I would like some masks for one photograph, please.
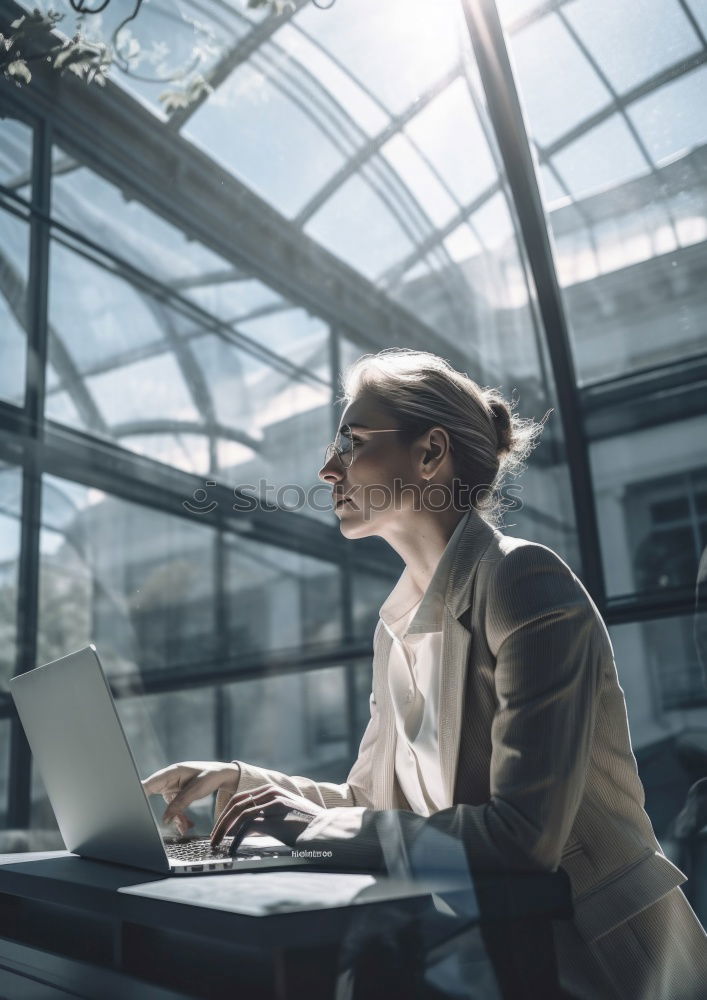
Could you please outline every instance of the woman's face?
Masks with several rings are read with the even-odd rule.
[[[319,470],[319,478],[331,485],[335,510],[340,522],[342,533],[348,538],[359,538],[374,535],[386,534],[385,529],[394,519],[399,522],[401,514],[413,508],[414,498],[425,484],[415,460],[424,452],[414,444],[405,446],[400,434],[395,432],[396,420],[373,398],[364,392],[349,404],[342,415],[339,429],[343,436],[350,436],[353,443],[353,461],[349,468],[344,467],[336,454]]]

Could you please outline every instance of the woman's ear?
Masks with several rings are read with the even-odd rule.
[[[436,427],[429,430],[423,437],[421,443],[423,448],[422,473],[425,478],[432,478],[450,451],[450,441],[448,432],[443,428]]]

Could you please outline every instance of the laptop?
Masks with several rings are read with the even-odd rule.
[[[10,690],[54,812],[67,850],[81,856],[172,875],[299,867],[307,864],[307,859],[291,857],[292,849],[271,838],[256,834],[244,837],[235,854],[230,854],[233,838],[226,836],[216,850],[207,837],[164,837],[144,790],[94,644],[11,679]]]

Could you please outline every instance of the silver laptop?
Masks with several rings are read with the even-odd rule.
[[[189,874],[302,866],[307,859],[292,858],[290,848],[258,835],[245,837],[232,857],[229,852],[234,838],[225,836],[218,849],[213,849],[207,837],[163,837],[141,781],[95,647],[91,646],[11,679],[10,690],[68,851],[83,856],[168,874]]]

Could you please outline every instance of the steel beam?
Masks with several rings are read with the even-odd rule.
[[[498,13],[493,0],[461,0],[486,98],[487,106],[509,187],[513,198],[528,261],[531,269],[554,377],[566,448],[569,475],[577,523],[578,540],[584,583],[601,610],[605,605],[605,589],[589,455],[570,344],[568,326],[555,269],[549,234],[519,100]]]
[[[385,294],[381,289],[306,235],[265,201],[186,140],[161,128],[150,111],[110,82],[100,92],[74,78],[56,76],[40,67],[35,71],[31,88],[20,89],[0,80],[0,98],[50,117],[62,148],[116,185],[127,198],[134,198],[222,257],[225,262],[256,277],[294,303],[304,307],[375,351],[382,345],[411,347],[443,353],[454,364],[461,365],[464,359],[430,327]],[[95,122],[103,121],[102,143],[95,143]],[[0,0],[0,16],[6,5]]]
[[[48,263],[49,231],[44,219],[50,209],[51,153],[50,126],[45,122],[35,125],[32,164],[32,205],[40,211],[30,219],[30,251],[29,274],[26,304],[26,328],[28,332],[25,413],[29,431],[35,442],[42,439],[48,332],[47,312],[48,296]],[[36,453],[22,467],[22,501],[20,547],[17,587],[17,639],[15,676],[36,666],[39,601],[39,579],[41,504],[41,467],[36,460]],[[31,803],[30,794],[31,772],[31,755],[24,732],[17,718],[13,718],[11,725],[8,794],[8,827],[26,828],[30,825]]]

